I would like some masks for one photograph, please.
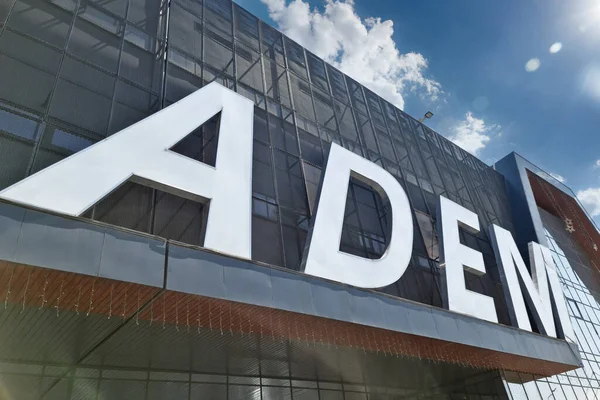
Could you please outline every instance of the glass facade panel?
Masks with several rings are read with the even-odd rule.
[[[104,72],[83,62],[67,56],[63,62],[56,89],[50,108],[49,115],[72,125],[86,129],[99,135],[106,135],[112,102],[112,95],[115,83],[115,78]]]
[[[77,148],[74,144],[67,151],[52,145],[51,132],[56,129],[78,137],[80,147],[114,133],[180,99],[209,82],[217,81],[256,102],[254,171],[255,218],[264,228],[255,231],[258,243],[277,237],[281,246],[271,254],[265,251],[262,259],[280,266],[299,268],[305,238],[315,206],[320,169],[325,163],[331,143],[336,143],[384,167],[405,183],[412,207],[436,220],[435,196],[442,193],[476,211],[484,221],[493,221],[510,229],[510,219],[499,175],[361,86],[292,41],[227,0],[174,0],[169,4],[156,0],[91,1],[79,5],[78,14],[74,15],[75,6],[67,0],[41,3],[31,0],[17,0],[7,19],[7,26],[0,37],[0,56],[2,60],[0,87],[1,107],[17,107],[16,114],[34,113],[31,120],[52,122],[40,129],[42,139],[10,139],[10,145],[29,155],[4,175],[4,186],[65,156]],[[376,258],[385,252],[389,216],[381,199],[377,199],[372,188],[351,184],[342,246],[352,252]],[[408,268],[420,271],[402,278],[408,282],[411,277],[433,283],[437,278],[435,246],[429,244],[435,232],[428,229],[417,235],[414,253],[430,259],[432,263],[417,261]],[[149,223],[127,223],[144,231],[155,231],[157,192],[151,191],[138,200],[151,205]],[[425,295],[408,294],[408,298],[439,298],[439,288],[426,282],[424,286]],[[476,281],[473,285],[487,293],[497,282]],[[371,192],[371,203],[360,202],[354,195]],[[56,21],[44,30],[28,21]],[[489,247],[489,238],[482,234],[477,248]],[[393,293],[408,293],[400,280]],[[15,9],[31,14],[30,20],[14,14]],[[200,236],[196,233],[185,236],[196,245]],[[169,33],[165,29],[165,16],[169,17]]]
[[[261,66],[261,59],[260,54],[251,48],[240,43],[236,45],[236,63],[237,77],[238,81],[262,93],[263,91],[263,76]]]
[[[197,59],[201,59],[202,53],[202,33],[201,2],[194,13],[177,2],[170,7],[169,16],[169,44],[176,47]],[[191,4],[193,9],[195,4]]]
[[[26,34],[59,48],[64,48],[70,29],[73,19],[73,12],[76,8],[77,0],[71,0],[64,1],[58,0],[17,0],[13,7],[7,22],[7,26],[15,30]]]
[[[329,92],[329,86],[327,82],[327,77],[324,62],[320,59],[311,53],[307,52],[307,57],[310,75],[311,81],[314,85],[327,92]]]
[[[545,231],[546,239],[554,261],[567,303],[569,313],[575,336],[568,339],[578,344],[583,363],[583,368],[548,378],[540,379],[524,384],[525,390],[530,397],[540,392],[541,396],[532,398],[581,399],[591,400],[597,399],[600,394],[600,370],[598,362],[600,358],[600,350],[597,345],[600,341],[600,326],[598,318],[600,311],[599,271],[576,240],[565,228],[565,222],[541,208],[538,208]],[[520,384],[511,384],[510,388],[514,399],[520,398],[514,396],[522,389]]]
[[[256,260],[299,271],[318,198],[318,187],[331,143],[339,144],[389,170],[404,187],[409,198],[415,224],[414,257],[403,277],[382,292],[441,307],[436,226],[436,200],[440,193],[477,213],[483,227],[492,222],[513,231],[503,176],[432,131],[236,5],[227,0],[87,0],[5,0],[0,3],[0,102],[0,190],[166,107],[214,80],[255,101],[253,172],[253,251]],[[207,206],[128,181],[84,215],[92,219],[201,246]],[[580,254],[561,243],[562,252],[554,250],[556,260],[573,268],[559,267],[586,367],[538,386],[544,397],[560,386],[565,398],[579,398],[598,391],[600,324],[597,287],[588,287],[592,272]],[[375,259],[386,251],[390,221],[389,205],[373,188],[352,180],[349,185],[340,250]],[[483,277],[468,277],[468,287],[495,298],[501,324],[509,322],[488,235],[462,235],[467,245],[483,252],[488,274]],[[174,150],[205,163],[214,163],[217,119],[189,136]],[[187,392],[193,398],[231,398],[256,395],[256,387],[240,385],[230,392],[222,383],[194,383]],[[103,379],[98,388],[109,399],[119,385],[132,392],[131,397],[161,396],[165,387]],[[313,399],[339,395],[340,390],[290,387],[291,398]],[[283,399],[289,392],[278,387],[262,392]],[[372,392],[368,398],[395,398],[390,394]],[[365,398],[359,390],[346,398]]]
[[[34,40],[22,36],[9,30],[5,30],[0,38],[0,61],[2,77],[0,81],[0,95],[4,101],[20,106],[30,110],[42,113],[47,110],[53,89],[56,76],[60,67],[61,57],[60,52]]]
[[[233,40],[230,34],[219,30],[208,25],[205,25],[204,57],[203,61],[217,71],[229,75],[233,75]]]
[[[68,45],[68,51],[74,55],[106,70],[115,74],[118,66],[123,22],[102,10],[89,5],[81,8],[76,18]]]

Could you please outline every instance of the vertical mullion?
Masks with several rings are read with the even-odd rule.
[[[166,73],[167,69],[168,59],[167,53],[168,49],[169,21],[171,0],[161,0],[161,9],[166,12],[165,15],[166,20],[164,32],[164,36],[162,42],[162,50],[163,64],[161,79],[161,86],[159,95],[160,107],[161,111],[163,109],[165,104],[166,82],[167,77]],[[156,214],[157,204],[158,198],[157,193],[157,189],[152,188],[151,203],[151,207],[149,215],[149,225],[148,230],[150,234],[155,234]],[[156,40],[162,40],[157,38]]]
[[[296,107],[294,99],[294,93],[292,89],[292,83],[290,78],[289,61],[287,51],[287,46],[285,42],[285,36],[281,33],[281,42],[284,58],[284,72],[286,75],[292,113],[292,117],[294,128],[296,142],[298,150],[298,159],[301,164],[304,160],[302,157],[301,144],[299,139],[298,126],[296,112]],[[303,182],[308,203],[308,192],[306,188],[306,177],[303,165],[299,164],[300,172]],[[306,203],[310,225],[314,222],[314,219],[310,207]],[[285,256],[285,246],[282,242],[283,256],[283,262],[285,267],[288,268]],[[301,264],[304,257],[304,253],[303,251],[300,261],[300,269],[302,268]],[[275,184],[278,202],[279,201],[279,197],[277,185]],[[283,221],[281,221],[281,226],[282,238],[283,236]],[[283,120],[283,128],[285,132],[285,120]],[[276,184],[277,179],[276,175],[274,175],[275,182]],[[311,98],[313,102],[313,110],[314,108],[314,100]],[[298,226],[294,227],[298,232]],[[294,211],[295,215],[299,214],[295,211]],[[273,163],[273,167],[275,167],[275,163]]]

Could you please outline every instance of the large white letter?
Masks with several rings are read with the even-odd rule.
[[[543,280],[545,284],[538,283],[540,294],[544,293],[543,301],[546,301],[547,308],[551,308],[550,296],[551,294],[554,306],[552,309],[556,314],[559,323],[558,328],[562,338],[574,342],[575,340],[575,335],[562,289],[558,276],[556,264],[549,248],[534,242],[529,242],[529,254],[532,265],[532,269],[535,274],[533,278],[535,282],[540,282]],[[547,277],[547,282],[544,278],[543,272],[544,270]],[[544,291],[542,292],[541,286],[544,286]],[[548,282],[550,286],[548,291]],[[542,276],[538,276],[541,272]]]
[[[492,240],[509,312],[511,322],[520,328],[530,331],[532,330],[525,303],[525,298],[529,305],[529,309],[540,332],[549,336],[557,337],[550,294],[551,290],[554,303],[559,319],[559,325],[565,338],[570,338],[574,337],[561,287],[557,277],[556,268],[549,249],[534,242],[529,243],[529,252],[531,263],[531,276],[529,273],[510,232],[493,224],[490,229]],[[526,297],[522,294],[521,287],[525,288]]]
[[[454,311],[497,323],[497,316],[493,298],[467,289],[465,284],[464,269],[476,275],[482,275],[486,273],[483,257],[481,253],[460,243],[459,227],[473,233],[479,232],[480,228],[478,215],[444,197],[440,196],[438,211],[438,231],[442,238],[439,242],[440,256],[440,266],[443,271],[443,276],[445,303],[449,310]]]
[[[364,288],[375,288],[389,285],[400,278],[408,266],[412,252],[413,236],[412,214],[407,197],[403,189],[393,176],[377,165],[337,145],[332,143],[323,180],[314,224],[309,241],[310,246],[305,263],[305,273]],[[351,176],[368,184],[383,196],[387,196],[391,204],[392,227],[387,249],[380,259],[367,259],[339,251],[349,180]]]
[[[163,110],[135,124],[80,152],[51,166],[0,192],[0,197],[7,200],[74,216],[79,216],[128,179],[134,180],[162,190],[197,200],[210,200],[204,247],[249,259],[251,255],[251,184],[253,132],[253,103],[245,98],[214,82]],[[168,150],[187,135],[219,112],[221,116],[215,168]]]

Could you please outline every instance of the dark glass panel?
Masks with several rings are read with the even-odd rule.
[[[202,17],[202,8],[203,4],[202,0],[172,0],[172,4],[176,4],[181,6],[182,7],[188,12],[194,14],[195,16]]]
[[[385,122],[382,110],[380,105],[378,96],[369,90],[365,90],[365,94],[372,120],[375,124],[385,128]]]
[[[293,388],[293,399],[296,400],[319,400],[319,393],[317,389],[297,388]]]
[[[227,385],[216,384],[200,383],[191,383],[191,399],[200,399],[223,400],[227,400]]]
[[[308,217],[304,215],[288,210],[282,209],[282,217],[283,237],[285,253],[285,267],[296,270],[300,270],[300,268],[306,242],[308,227]]]
[[[44,130],[41,140],[40,146],[36,154],[31,173],[35,173],[63,159],[88,147],[97,141],[81,134],[67,131],[66,129],[58,128],[49,124]]]
[[[380,148],[381,148],[381,154],[386,160],[386,162],[390,162],[395,163],[396,161],[395,153],[394,152],[391,138],[383,131],[379,128],[376,128],[376,132]]]
[[[135,86],[129,83],[120,80],[117,81],[116,90],[112,111],[111,120],[108,133],[110,135],[128,127],[159,110],[159,100],[158,96]]]
[[[14,6],[15,0],[7,0],[0,2],[0,25],[2,25],[5,23],[12,8]]]
[[[14,6],[7,24],[7,26],[63,49],[66,42],[70,27],[73,20],[73,12],[75,9],[76,0],[17,0]]]
[[[239,43],[236,47],[236,72],[238,81],[247,85],[261,93],[263,92],[263,84],[260,55],[250,48]]]
[[[304,49],[299,45],[286,37],[285,40],[285,44],[287,52],[288,60],[288,68],[299,76],[308,81],[307,69],[306,71],[306,63],[304,53]]]
[[[126,182],[102,200],[94,207],[93,214],[93,219],[103,222],[135,230],[143,232],[150,233],[150,223],[152,207],[152,189],[132,182]]]
[[[127,19],[130,22],[139,29],[143,31],[147,34],[156,37],[160,39],[164,39],[165,31],[165,21],[163,20],[166,15],[166,5],[167,3],[161,0],[130,0],[129,9]]]
[[[195,58],[200,60],[202,56],[202,21],[200,17],[191,13],[186,9],[174,3],[170,8],[169,19],[170,17],[169,28],[169,44],[174,46],[186,52]]]
[[[415,213],[416,221],[419,227],[423,242],[427,251],[427,254],[430,259],[435,260],[439,259],[438,246],[438,236],[436,231],[434,222],[430,215],[417,211]]]
[[[355,109],[368,116],[365,100],[363,94],[362,87],[356,82],[348,77],[346,77],[346,80],[352,103]]]
[[[80,9],[84,8],[88,6],[94,6],[98,8],[101,8],[111,13],[120,18],[125,18],[126,9],[127,9],[128,0],[80,0]]]
[[[201,80],[202,68],[201,63],[195,59],[171,47],[168,52],[169,62],[167,67],[166,94],[166,98],[171,102],[175,102],[194,92],[202,86],[202,78]]]
[[[324,160],[319,137],[305,131],[299,129],[299,138],[302,157],[303,159],[312,163],[316,165],[322,165]]]
[[[20,105],[38,112],[44,112],[48,107],[55,80],[55,76],[59,68],[61,57],[60,53],[48,47],[14,33],[6,30],[0,38],[0,98],[14,104]]]
[[[275,202],[276,195],[275,191],[273,169],[271,155],[271,150],[269,146],[260,142],[254,141],[253,160],[252,189],[255,196],[259,196],[262,198],[271,202]]]
[[[141,31],[130,26],[129,25],[126,29],[120,68],[119,75],[152,91],[158,93],[161,89],[162,72],[164,67],[164,62],[162,58],[162,46],[157,40]]]
[[[252,256],[254,260],[260,261],[275,265],[282,265],[282,251],[279,220],[279,213],[277,205],[259,198],[253,197],[252,239]]]
[[[353,141],[358,141],[358,136],[356,127],[350,106],[336,100],[334,102],[334,107],[337,115],[337,119],[339,122],[339,131],[342,136]]]
[[[256,51],[259,51],[259,36],[258,19],[254,16],[241,8],[234,3],[235,33],[236,38],[249,46]]]
[[[77,16],[70,38],[68,46],[68,51],[82,59],[94,64],[115,74],[117,70],[121,42],[123,22],[99,9],[91,6],[88,6],[81,9]]]
[[[327,77],[325,67],[323,61],[311,53],[307,52],[307,60],[311,78],[311,82],[316,86],[328,93],[329,91],[329,86],[327,82]]]
[[[292,94],[294,101],[294,106],[297,111],[304,116],[310,118],[311,120],[315,120],[315,116],[314,112],[310,86],[308,83],[298,78],[294,75],[291,75],[291,80]]]
[[[205,205],[198,202],[187,199],[168,193],[156,190],[156,198],[153,234],[157,235],[164,238],[178,241],[194,245],[202,245],[204,238]]]
[[[265,143],[270,143],[268,127],[267,116],[266,111],[256,108],[255,107],[254,114],[254,119],[253,132],[254,138],[259,140]]]
[[[378,152],[378,148],[374,132],[369,119],[364,115],[360,113],[355,113],[357,119],[359,131],[361,132],[363,142],[367,149],[374,152]]]
[[[217,82],[226,87],[233,90],[235,83],[232,77],[205,64],[203,67],[203,81],[205,85],[211,82]]]
[[[333,96],[338,100],[342,101],[344,104],[348,104],[348,96],[345,79],[344,75],[336,69],[331,66],[327,63],[327,69],[331,86]]]
[[[334,113],[333,108],[333,103],[331,97],[317,89],[314,89],[313,92],[315,104],[315,108],[317,117],[317,122],[327,128],[333,130],[337,130],[337,124]]]
[[[291,107],[291,102],[286,71],[285,68],[274,61],[264,57],[263,59],[264,65],[267,95],[268,96],[288,107]]]
[[[2,160],[2,168],[0,168],[0,190],[5,188],[18,181],[26,177],[27,171],[39,133],[39,122],[4,110],[0,109],[0,160]]]
[[[105,136],[108,125],[115,79],[107,74],[72,58],[66,57],[63,63],[59,80],[50,109],[50,115],[66,122]]]
[[[314,214],[316,207],[317,201],[318,189],[320,184],[322,172],[321,168],[315,166],[305,162],[303,162],[303,167],[304,171],[307,194],[311,215]]]
[[[216,162],[218,143],[218,132],[220,113],[219,113],[197,128],[176,144],[170,149],[171,151],[212,166],[214,167]]]
[[[228,0],[205,0],[205,21],[213,25],[226,32],[231,33],[232,31],[232,2]]]
[[[211,27],[205,26],[204,61],[206,63],[218,71],[224,72],[229,75],[233,75],[233,41],[231,35],[219,31]]]
[[[298,155],[298,147],[294,125],[274,117],[269,117],[269,127],[271,135],[271,139],[274,146],[279,149],[284,150],[289,153],[296,155]]]
[[[280,151],[276,150],[274,154],[277,188],[279,201],[281,205],[304,213],[308,213],[307,206],[307,202],[306,191],[300,165],[300,160],[296,157],[288,155]]]
[[[351,177],[347,196],[345,213],[340,250],[346,252],[363,257],[375,259],[380,258],[383,254],[387,246],[387,241],[389,221],[391,217],[379,194],[371,188]]]
[[[265,56],[283,66],[285,65],[284,53],[283,49],[282,36],[279,32],[263,22],[261,22],[260,27],[262,35],[262,43],[263,53]]]
[[[237,92],[252,101],[259,108],[265,110],[266,108],[265,99],[263,95],[261,89],[260,91],[245,85],[241,83],[238,83],[237,88]]]

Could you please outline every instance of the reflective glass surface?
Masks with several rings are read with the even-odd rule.
[[[315,208],[319,183],[330,146],[333,141],[387,169],[406,190],[415,213],[415,238],[412,265],[399,281],[381,290],[387,293],[441,307],[440,282],[435,225],[437,198],[441,194],[478,213],[483,227],[493,222],[511,230],[511,220],[502,175],[409,116],[228,0],[111,0],[17,0],[2,6],[0,41],[0,190],[170,105],[213,80],[255,101],[255,148],[253,172],[253,259],[299,271]],[[86,217],[197,245],[202,245],[206,206],[128,182],[85,213]],[[389,236],[390,205],[369,187],[351,180],[347,194],[346,215],[340,246],[342,251],[370,258],[379,258],[385,250]],[[464,243],[483,252],[489,273],[481,277],[468,275],[468,288],[495,297],[501,323],[508,321],[488,235],[462,232]],[[175,150],[189,156],[202,155],[202,162],[213,160],[218,137],[218,117],[209,126],[201,127]]]
[[[223,0],[1,0],[0,5],[0,190],[101,140],[179,100],[210,82],[218,82],[255,102],[252,211],[254,260],[300,271],[307,237],[318,201],[318,188],[331,143],[336,143],[388,170],[405,189],[413,209],[415,239],[411,264],[401,279],[380,291],[441,308],[440,279],[436,225],[438,196],[442,195],[478,214],[482,228],[494,223],[512,231],[512,222],[503,176],[441,136],[230,1]],[[594,398],[600,381],[600,354],[598,288],[587,278],[591,270],[574,243],[570,243],[550,217],[542,212],[573,320],[585,367],[567,374],[522,385],[509,385],[513,398],[573,399]],[[128,181],[85,213],[85,217],[195,245],[202,245],[207,206]],[[195,398],[240,398],[280,398],[309,399],[393,399],[392,395],[368,392],[368,387],[348,390],[300,384],[206,382],[192,377],[189,384],[155,381],[146,375],[128,389],[154,393],[161,399],[162,384]],[[353,180],[349,182],[340,251],[376,259],[384,253],[389,235],[390,205],[371,188]],[[489,236],[484,230],[476,235],[461,231],[461,242],[483,253],[488,274],[480,277],[466,273],[467,288],[494,297],[500,323],[509,323]],[[219,116],[214,117],[172,149],[179,153],[209,164],[214,163]],[[110,398],[112,389],[124,384],[117,380],[93,378],[74,380],[73,392],[85,391],[88,383]],[[479,390],[453,398],[495,398]]]
[[[508,385],[514,399],[524,399],[535,400],[539,399],[576,400],[586,399],[591,400],[599,398],[600,394],[600,309],[600,276],[597,269],[590,260],[580,245],[575,241],[567,230],[565,222],[555,216],[540,208],[539,210],[545,230],[546,238],[554,260],[566,300],[569,313],[576,337],[569,339],[578,344],[584,367],[579,369],[545,379],[532,380],[533,377],[523,376],[518,377],[523,381],[532,381],[524,385],[514,384]]]

